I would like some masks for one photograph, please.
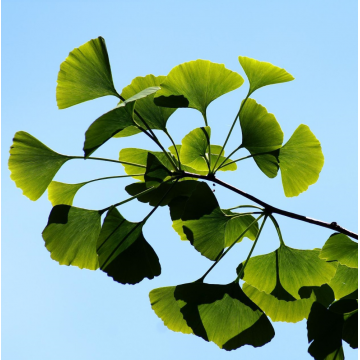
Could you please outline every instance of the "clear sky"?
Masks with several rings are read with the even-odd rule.
[[[216,1],[121,1],[38,1],[2,0],[2,355],[4,360],[182,359],[312,359],[307,352],[306,321],[296,324],[274,323],[276,335],[272,342],[258,349],[246,346],[229,353],[195,336],[170,332],[150,308],[148,293],[153,288],[190,282],[200,277],[211,264],[186,242],[182,242],[172,228],[167,208],[159,209],[145,228],[145,235],[159,256],[163,275],[151,281],[145,280],[137,286],[120,285],[100,271],[93,272],[59,265],[51,259],[41,236],[51,209],[46,193],[35,203],[26,198],[10,179],[7,167],[8,153],[15,132],[25,130],[57,152],[70,155],[81,155],[85,131],[92,121],[116,105],[116,98],[110,96],[59,111],[55,99],[56,80],[60,64],[72,49],[98,36],[105,37],[116,88],[120,91],[135,77],[149,74],[166,75],[172,67],[190,60],[205,59],[220,63],[246,77],[238,62],[239,54],[282,66],[296,78],[294,82],[266,87],[256,92],[254,98],[276,116],[285,134],[285,142],[301,122],[307,124],[321,142],[326,161],[318,182],[296,198],[284,198],[280,176],[271,180],[262,174],[251,159],[241,163],[236,173],[220,175],[222,179],[275,206],[325,221],[335,221],[353,231],[357,230],[357,2],[353,0],[343,2],[330,0]],[[209,106],[209,123],[212,128],[214,143],[222,143],[249,85],[246,80],[241,88],[223,97]],[[86,186],[78,194],[73,205],[90,209],[100,209],[127,198],[123,186],[132,180],[111,180]],[[333,231],[278,216],[285,241],[289,246],[302,249],[321,248]],[[100,164],[75,160],[66,164],[56,176],[55,180],[72,183],[124,173],[116,164]],[[234,279],[236,266],[246,258],[252,242],[245,240],[234,248],[207,280],[214,283],[228,283]],[[169,128],[177,143],[192,129],[203,125],[201,115],[194,110],[182,108],[169,119]],[[95,155],[116,159],[121,147],[155,148],[141,134],[131,138],[110,140]],[[254,255],[270,252],[279,245],[274,229],[268,224]],[[215,193],[222,209],[250,202],[217,187]],[[141,220],[150,208],[134,201],[120,210],[131,221]],[[345,346],[346,359],[357,359],[356,352]],[[240,131],[230,141],[228,151],[238,145]]]

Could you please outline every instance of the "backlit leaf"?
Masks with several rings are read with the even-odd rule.
[[[84,152],[86,157],[87,157],[103,144],[116,134],[130,127],[130,131],[125,136],[130,136],[133,131],[133,127],[137,126],[134,120],[134,110],[135,102],[140,101],[140,100],[152,95],[160,88],[158,87],[149,87],[135,94],[125,101],[118,104],[116,108],[103,115],[93,122],[88,129],[85,134]]]
[[[156,94],[152,94],[145,98],[141,99],[136,102],[135,108],[136,110],[146,122],[151,129],[166,130],[166,125],[167,121],[172,114],[176,109],[167,108],[156,106],[154,102],[154,95]],[[131,97],[141,91],[149,87],[159,86],[165,78],[165,76],[160,76],[148,75],[144,77],[137,77],[126,87],[122,91],[121,96],[126,99]],[[135,120],[138,124],[144,128],[147,128],[136,114],[135,116]],[[117,134],[115,137],[119,137]]]
[[[295,323],[308,317],[314,300],[320,302],[327,306],[334,301],[334,294],[331,288],[326,284],[319,287],[304,287],[300,289],[299,294],[302,299],[292,299],[284,297],[280,300],[274,296],[258,290],[246,283],[244,283],[243,290],[248,297],[259,306],[272,321],[282,321]]]
[[[159,185],[166,180],[171,178],[172,174],[157,158],[156,156],[150,153],[148,153],[147,161],[146,170],[144,177],[145,182],[147,186],[148,187],[157,186]]]
[[[49,217],[48,223],[42,234],[46,247],[51,254],[51,258],[57,261],[61,265],[72,265],[93,270],[98,269],[98,257],[96,253],[96,244],[101,228],[100,223],[101,213],[98,211],[83,209],[66,205],[56,205],[52,210]]]
[[[113,83],[110,65],[107,51],[105,41],[102,37],[98,37],[89,41],[83,45],[71,51],[65,61],[60,66],[57,82],[56,95],[57,103],[60,110],[86,101],[108,95],[118,96]]]
[[[238,284],[233,283],[226,285],[215,285],[196,282],[167,288],[155,289],[150,294],[153,309],[169,328],[175,331],[181,331],[185,333],[193,333],[207,341],[215,342],[221,349],[232,350],[247,344],[256,347],[262,346],[271,340],[274,335],[274,331],[269,321],[263,313],[243,292]],[[180,313],[188,326],[180,319]]]
[[[327,240],[320,253],[319,256],[321,258],[328,261],[337,261],[341,264],[351,268],[358,268],[358,244],[350,239],[348,236],[339,233],[335,233]]]
[[[99,262],[100,268],[116,281],[125,284],[135,284],[141,281],[146,277],[150,279],[161,274],[161,270],[159,261],[155,252],[145,239],[142,232],[143,222],[136,223],[130,222],[123,218],[116,208],[112,208],[108,213],[106,217],[97,242],[97,253],[99,257]]]
[[[281,147],[283,140],[283,133],[280,126],[273,114],[267,112],[266,108],[256,103],[256,101],[252,99],[247,99],[240,113],[240,123],[242,131],[242,147],[245,147],[252,155],[267,152],[272,152],[274,153],[259,155],[253,157],[259,167],[265,174],[271,178],[276,177],[278,169],[277,150]]]
[[[195,129],[185,136],[182,141],[182,146],[178,146],[178,152],[180,149],[180,162],[198,171],[206,172],[210,169],[208,164],[215,164],[222,147],[217,145],[209,147],[211,134],[211,130],[209,126]],[[233,171],[237,169],[237,165],[234,163],[220,168],[221,171]],[[221,164],[225,160],[225,156],[220,156],[218,164]],[[228,159],[224,164],[230,163],[232,159]],[[211,148],[212,154],[208,153]]]
[[[31,135],[22,131],[20,131],[15,134],[12,145],[10,149],[10,155],[8,165],[11,172],[10,176],[17,186],[23,190],[23,194],[33,201],[37,200],[46,190],[55,175],[62,165],[71,158],[57,153],[52,150]]]
[[[250,215],[243,215],[221,210],[215,197],[208,185],[202,182],[198,182],[193,192],[180,196],[169,203],[171,217],[173,221],[173,228],[179,235],[182,240],[189,240],[192,245],[204,256],[211,260],[215,260],[224,249],[229,246],[254,222],[255,218]],[[254,241],[258,232],[258,226],[256,222],[246,233],[237,240],[239,243],[245,236]]]
[[[79,189],[83,186],[89,182],[85,182],[74,184],[70,184],[54,181],[52,181],[48,188],[48,198],[53,206],[62,204],[67,205],[72,205],[74,197]]]
[[[223,64],[219,64],[204,60],[197,60],[181,64],[173,68],[161,84],[161,90],[155,96],[154,100],[156,105],[168,107],[188,107],[197,109],[206,117],[206,109],[209,104],[218,97],[238,88],[243,84],[244,80],[238,73],[226,69]]]
[[[358,268],[350,268],[346,266],[339,264],[336,272],[334,276],[329,283],[330,287],[334,290],[336,300],[339,299],[354,292],[358,287]]]
[[[330,281],[336,272],[336,264],[323,261],[318,257],[320,250],[302,250],[294,249],[282,244],[277,250],[269,254],[252,257],[248,262],[244,271],[243,280],[259,290],[272,295],[279,299],[288,301],[297,299],[301,299],[298,293],[299,289],[305,286],[320,286]]]
[[[264,86],[291,81],[294,80],[294,77],[283,69],[273,65],[271,63],[260,61],[243,56],[239,56],[239,61],[248,78],[250,85],[249,94],[253,93],[256,90]]]
[[[281,170],[282,182],[285,194],[288,197],[296,196],[307,190],[309,186],[315,183],[318,179],[324,163],[324,157],[321,148],[320,143],[311,131],[308,126],[301,124],[295,131],[287,143],[280,149],[279,160],[279,165]]]

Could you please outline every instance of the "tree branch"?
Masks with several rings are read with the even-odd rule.
[[[212,181],[238,194],[243,196],[252,201],[264,207],[265,211],[271,214],[275,213],[291,218],[323,227],[342,233],[357,240],[358,240],[358,235],[342,227],[335,222],[329,223],[314,219],[301,215],[283,210],[275,207],[266,203],[255,197],[231,185],[226,183],[212,175],[201,175],[184,172],[183,177],[189,177]]]

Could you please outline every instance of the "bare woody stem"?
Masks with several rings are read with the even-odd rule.
[[[346,229],[342,227],[335,222],[328,223],[308,217],[280,209],[268,204],[257,198],[231,185],[226,183],[212,175],[201,175],[184,172],[182,177],[189,177],[201,179],[211,181],[224,187],[258,204],[263,207],[268,214],[277,214],[312,224],[330,229],[344,234],[357,240],[358,238],[357,234]]]

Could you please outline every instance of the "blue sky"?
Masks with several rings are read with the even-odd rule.
[[[190,60],[205,59],[220,63],[246,77],[238,62],[239,55],[270,62],[287,70],[296,78],[293,82],[266,87],[256,92],[254,98],[276,116],[284,132],[286,141],[300,124],[307,124],[321,142],[326,161],[318,182],[296,198],[285,198],[279,176],[271,181],[262,174],[251,159],[242,163],[236,173],[220,175],[223,180],[277,207],[326,221],[335,221],[353,231],[357,230],[357,1],[319,1],[225,1],[127,1],[34,1],[4,0],[2,6],[2,351],[3,359],[36,360],[121,358],[126,359],[232,359],[245,358],[312,359],[307,353],[306,323],[291,324],[275,323],[276,336],[270,344],[257,349],[247,346],[229,353],[195,336],[170,332],[151,310],[148,295],[153,288],[190,282],[202,275],[211,264],[173,231],[167,208],[159,209],[145,228],[145,236],[159,255],[163,275],[151,281],[145,280],[137,286],[121,286],[103,273],[62,266],[51,259],[40,236],[52,207],[45,194],[35,203],[26,198],[10,179],[7,167],[8,153],[15,132],[25,130],[57,152],[81,156],[85,131],[92,121],[116,105],[116,97],[105,97],[61,111],[57,109],[55,97],[56,80],[60,64],[72,49],[98,36],[105,37],[115,85],[119,92],[135,77],[149,74],[166,75],[174,66]],[[132,180],[111,180],[89,185],[78,193],[73,205],[90,209],[100,209],[127,198],[123,188]],[[215,143],[222,144],[249,83],[209,105],[208,117]],[[278,216],[285,243],[292,247],[306,249],[321,247],[333,231]],[[116,164],[75,161],[66,164],[56,176],[55,180],[72,183],[124,173]],[[234,279],[235,267],[246,258],[251,242],[246,240],[234,248],[207,280],[214,283],[227,283]],[[203,125],[201,115],[192,109],[180,109],[169,119],[169,129],[177,144],[192,129]],[[122,147],[156,148],[144,137],[138,135],[131,138],[111,140],[96,152],[96,156],[116,159]],[[278,245],[275,230],[267,225],[254,255],[273,251]],[[217,186],[215,193],[223,209],[249,202]],[[120,209],[129,220],[138,221],[149,212],[148,206],[132,202]],[[229,143],[228,151],[238,145],[240,133],[238,128]],[[358,355],[345,346],[346,359],[354,359]]]

